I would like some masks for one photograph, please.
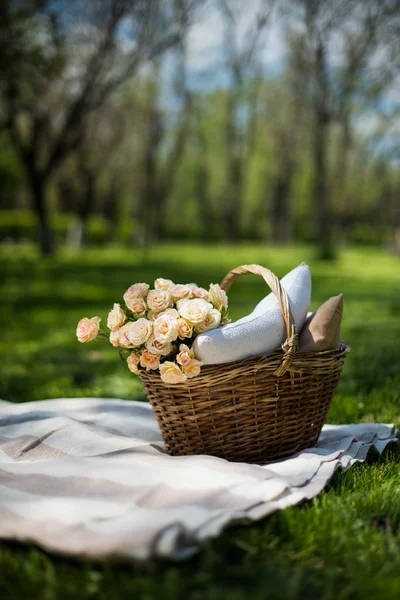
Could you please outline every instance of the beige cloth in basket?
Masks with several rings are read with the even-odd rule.
[[[335,349],[339,347],[341,338],[341,326],[343,311],[343,293],[336,296],[332,297],[319,307],[316,311],[309,315],[299,335],[299,350],[302,352],[320,352]]]
[[[325,426],[317,446],[281,462],[261,466],[230,462],[209,456],[170,457],[166,454],[160,433],[150,405],[146,403],[109,399],[63,399],[17,404],[0,401],[0,538],[38,544],[48,550],[67,555],[97,558],[123,557],[144,559],[153,556],[184,558],[194,553],[206,538],[215,537],[230,523],[251,523],[271,513],[313,497],[321,491],[338,468],[346,469],[356,462],[365,460],[370,452],[381,453],[389,443],[396,443],[394,425],[370,424]]]

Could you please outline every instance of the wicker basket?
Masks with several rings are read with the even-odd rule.
[[[220,286],[227,291],[235,279],[244,274],[251,273],[262,276],[279,300],[287,331],[287,339],[280,350],[266,356],[229,363],[202,367],[200,375],[182,384],[170,385],[163,383],[158,373],[142,372],[141,377],[146,393],[155,413],[168,453],[172,455],[206,454],[220,457],[233,461],[263,463],[280,459],[308,447],[313,447],[317,441],[335,391],[348,348],[343,344],[337,350],[314,353],[298,353],[298,339],[286,292],[275,275],[267,269],[256,265],[245,265],[235,269],[226,276]]]

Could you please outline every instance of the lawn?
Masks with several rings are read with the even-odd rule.
[[[230,268],[249,262],[264,264],[280,276],[304,260],[311,265],[313,280],[312,309],[340,291],[345,295],[343,339],[352,347],[328,419],[332,423],[367,421],[400,423],[400,259],[374,250],[349,249],[342,251],[336,263],[315,261],[312,248],[300,247],[284,250],[264,246],[212,247],[167,245],[143,253],[118,249],[88,250],[79,255],[63,251],[54,259],[42,260],[32,248],[3,247],[0,251],[0,398],[17,402],[56,397],[99,396],[144,399],[139,380],[126,369],[114,349],[99,341],[84,347],[75,340],[76,322],[83,316],[106,316],[114,301],[120,301],[126,288],[135,281],[152,282],[158,275],[180,282],[196,281],[200,286],[220,281]],[[186,564],[85,564],[50,556],[37,548],[0,543],[0,598],[7,600],[18,598],[51,600],[55,598],[170,599],[227,600],[281,598],[370,598],[400,599],[400,462],[391,454],[374,465],[365,465],[336,476],[329,489],[310,503],[275,515],[251,527],[229,528],[220,539],[209,541],[202,552]],[[231,314],[234,319],[249,312],[266,291],[263,280],[250,276],[234,284],[230,293]]]

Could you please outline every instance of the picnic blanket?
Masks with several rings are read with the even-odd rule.
[[[395,426],[386,424],[326,425],[315,448],[304,451],[286,460],[263,466],[235,463],[208,456],[171,457],[166,454],[160,433],[150,405],[121,399],[62,399],[16,404],[0,401],[0,538],[36,543],[48,550],[67,555],[96,558],[117,557],[144,559],[155,555],[180,559],[190,556],[206,538],[217,536],[227,524],[256,521],[273,512],[314,497],[325,487],[337,468],[347,469],[357,461],[365,461],[370,453],[380,454],[390,443],[397,443]]]

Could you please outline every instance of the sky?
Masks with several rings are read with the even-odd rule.
[[[224,20],[216,6],[215,0],[209,0],[202,10],[198,12],[194,21],[189,30],[186,43],[186,51],[187,85],[191,91],[199,93],[206,93],[229,86],[229,75],[226,68],[226,57],[224,53]],[[273,16],[262,38],[257,56],[261,64],[264,75],[268,78],[279,74],[284,69],[285,55],[284,33],[281,21]],[[237,46],[241,49],[248,33],[252,30],[263,0],[242,0],[246,10],[240,12],[240,19],[237,29]],[[173,80],[175,65],[173,53],[167,53],[163,60],[161,104],[166,107],[170,107],[174,103],[173,92],[170,84]]]
[[[229,71],[226,67],[225,44],[225,31],[226,23],[218,7],[218,0],[206,0],[205,4],[197,12],[188,32],[186,43],[186,62],[187,84],[190,90],[197,93],[206,93],[229,86]],[[274,10],[259,44],[257,56],[265,78],[273,78],[284,71],[286,60],[286,36],[284,20]],[[378,129],[383,115],[395,112],[397,106],[398,116],[394,117],[389,136],[400,138],[400,76],[398,81],[387,91],[377,107],[363,113],[362,118],[356,118],[354,125],[361,135],[370,136]],[[229,6],[236,7],[238,16],[236,28],[236,43],[239,50],[246,43],[247,35],[252,33],[258,16],[262,10],[263,0],[228,0]],[[167,52],[162,59],[160,104],[172,115],[180,107],[174,91],[173,84],[176,67],[176,63],[173,52]],[[341,65],[343,58],[341,38],[334,37],[329,48],[330,69],[335,69]],[[302,26],[300,21],[295,25],[299,30]],[[346,22],[346,26],[351,30],[352,24]]]
[[[196,92],[209,92],[215,89],[229,86],[229,81],[224,63],[224,20],[216,6],[215,0],[209,0],[197,16],[189,31],[187,42],[187,79],[189,88]],[[275,13],[270,20],[266,35],[261,41],[258,55],[265,78],[274,77],[285,69],[286,52],[284,22]],[[367,136],[372,135],[379,125],[381,118],[380,114],[387,114],[397,109],[399,113],[393,120],[390,136],[400,137],[400,79],[387,91],[378,108],[365,113],[362,118],[356,121],[355,126],[360,133]],[[237,42],[239,49],[246,39],[246,34],[253,28],[263,0],[240,0],[241,4],[236,4],[246,8],[240,14],[240,20],[237,29]],[[169,84],[171,80],[175,66],[171,57],[166,57],[163,74],[163,103],[170,104],[171,100],[171,88]],[[330,52],[331,68],[341,65],[342,57],[338,40],[334,40]]]
[[[200,13],[196,21],[189,31],[188,40],[188,68],[190,75],[190,83],[194,89],[214,88],[228,83],[223,79],[224,49],[224,22],[221,14],[211,2]],[[283,69],[285,54],[284,37],[282,29],[282,22],[273,16],[266,32],[268,37],[264,36],[261,42],[258,56],[263,67],[265,74],[273,75],[278,73]],[[237,28],[237,44],[240,49],[243,45],[247,33],[252,30],[261,6],[261,0],[244,0],[243,5],[247,9],[241,12],[239,24]]]

